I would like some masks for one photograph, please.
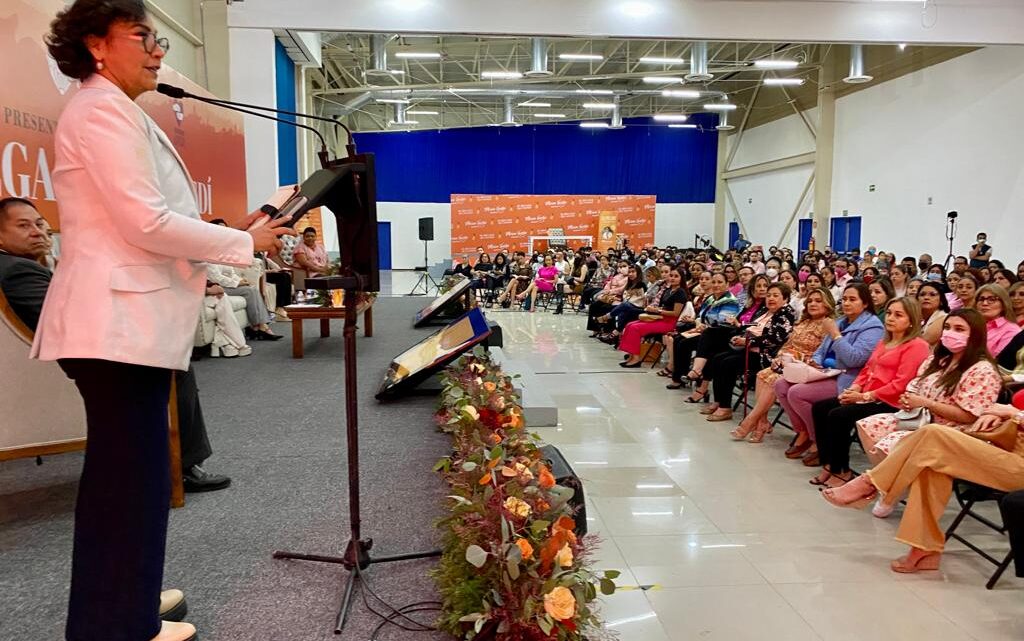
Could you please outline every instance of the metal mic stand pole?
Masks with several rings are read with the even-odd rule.
[[[954,244],[956,221],[956,217],[949,217],[947,220],[946,236],[949,243],[949,252],[944,263],[944,270],[948,273],[951,264],[955,263]]]
[[[420,295],[419,289],[422,287],[422,295],[429,295],[431,286],[438,292],[440,288],[438,284],[429,273],[429,264],[427,240],[423,240],[424,246],[424,265],[422,273],[414,286],[407,296]]]
[[[361,539],[360,487],[356,350],[356,331],[357,301],[353,300],[345,304],[344,341],[346,423],[348,470],[348,506],[350,526],[350,538],[342,557],[275,551],[272,556],[276,559],[293,559],[343,565],[349,572],[334,630],[335,634],[342,634],[354,598],[362,578],[360,573],[372,564],[386,563],[440,556],[440,551],[421,552],[373,558],[369,555],[373,544],[372,539]],[[352,292],[354,299],[356,292]]]

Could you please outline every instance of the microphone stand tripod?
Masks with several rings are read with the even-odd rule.
[[[429,261],[427,247],[428,241],[424,240],[424,264],[422,272],[419,278],[407,296],[422,295],[428,295],[432,286],[435,291],[439,291],[440,287],[436,281],[429,273]],[[418,290],[422,287],[422,293]]]
[[[955,262],[954,247],[954,242],[956,231],[956,223],[957,219],[956,212],[950,212],[951,215],[947,215],[946,238],[949,243],[949,252],[944,262],[944,270],[948,273],[951,265]]]
[[[353,599],[365,580],[361,573],[371,565],[435,557],[442,555],[440,550],[374,557],[369,554],[374,542],[369,538],[363,540],[361,530],[359,439],[358,432],[358,403],[356,349],[356,333],[358,306],[356,295],[363,290],[358,277],[329,277],[320,279],[307,279],[315,288],[344,289],[353,295],[351,301],[346,301],[343,331],[345,375],[346,435],[348,471],[348,509],[351,534],[342,557],[281,551],[272,552],[273,559],[291,559],[341,565],[349,572],[335,624],[334,633],[341,634],[347,621]]]

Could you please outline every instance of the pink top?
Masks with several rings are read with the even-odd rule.
[[[328,265],[328,258],[326,250],[320,242],[315,243],[315,247],[311,248],[303,242],[298,244],[293,253],[294,258],[300,255],[305,255],[308,264],[319,270],[326,270]]]
[[[1021,330],[1020,326],[1007,320],[1004,316],[987,322],[987,344],[989,352],[993,356],[997,356]]]
[[[879,343],[855,380],[853,384],[860,386],[861,392],[872,392],[878,400],[894,407],[899,407],[899,397],[904,393],[909,382],[916,377],[920,366],[930,353],[930,345],[923,339],[918,337],[888,349],[884,341]]]
[[[734,295],[734,296],[738,296],[744,290],[744,286],[741,282],[736,282],[728,288],[728,291]]]
[[[963,308],[963,303],[954,293],[948,293],[945,295],[951,311],[955,311],[959,309]]]
[[[559,272],[559,268],[552,266],[542,266],[538,271],[537,277],[535,281],[538,290],[546,292],[552,291],[554,288],[554,282]]]

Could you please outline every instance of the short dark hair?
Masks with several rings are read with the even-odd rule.
[[[301,235],[305,235],[307,233],[312,232],[316,236],[317,232],[316,228],[312,226],[307,226],[309,227],[304,228]]]
[[[90,36],[103,37],[107,35],[112,24],[121,21],[136,22],[144,20],[147,16],[143,0],[76,0],[71,6],[59,12],[51,24],[49,34],[44,38],[47,48],[61,72],[70,77],[83,81],[95,72],[95,60],[86,45],[86,38]]]
[[[209,221],[211,224],[227,226],[227,224],[225,220],[221,218],[216,218]]]
[[[5,223],[11,206],[19,204],[22,205],[26,205],[34,209],[36,209],[35,205],[30,201],[26,199],[18,197],[7,197],[0,200],[0,223]]]
[[[875,314],[876,312],[870,293],[869,286],[861,282],[851,282],[843,289],[843,293],[851,289],[855,290],[863,305],[865,305],[865,311]]]

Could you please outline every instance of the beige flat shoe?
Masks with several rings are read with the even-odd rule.
[[[187,604],[184,593],[178,589],[169,589],[161,592],[160,596],[159,617],[165,621],[181,621],[187,614]]]
[[[196,629],[192,624],[180,622],[171,622],[163,621],[160,633],[150,641],[197,641],[198,638]]]

